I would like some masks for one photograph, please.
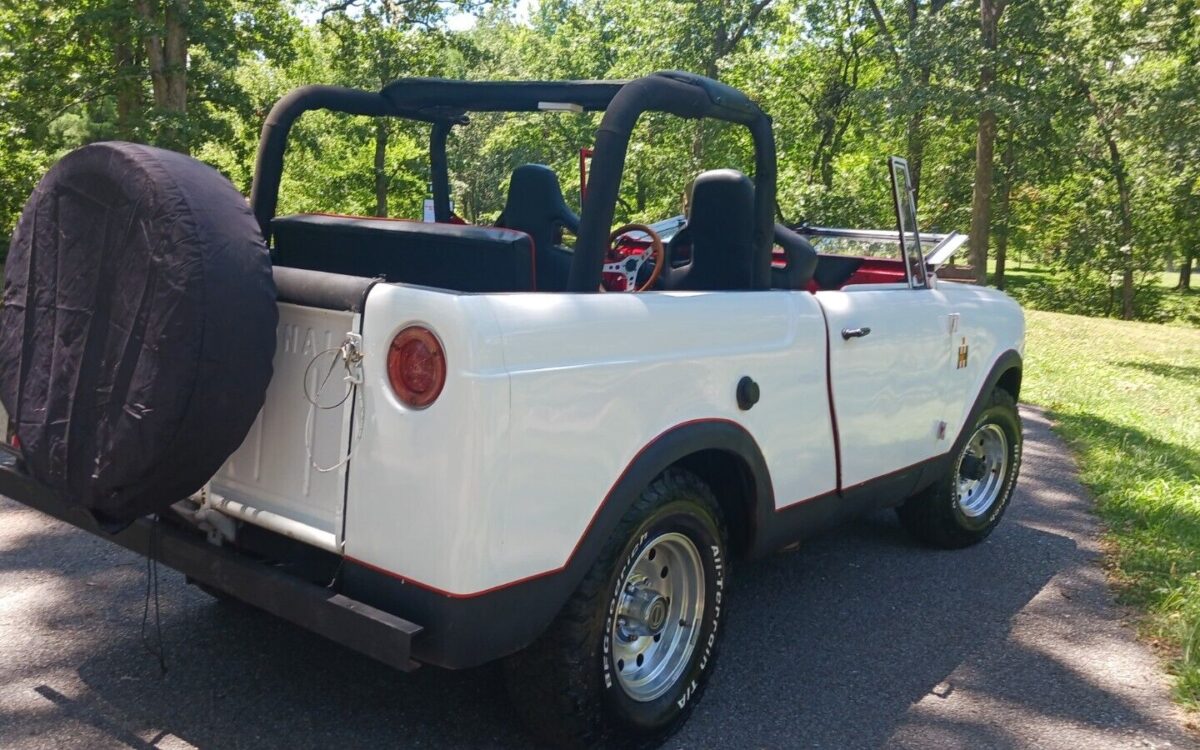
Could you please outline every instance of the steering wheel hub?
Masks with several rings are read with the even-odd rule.
[[[602,283],[600,291],[619,291],[642,292],[652,288],[656,284],[666,265],[666,256],[665,245],[656,231],[648,225],[635,223],[622,226],[612,232],[609,241],[610,245],[606,261],[602,267],[602,278],[616,278],[615,288],[610,288]],[[637,232],[649,239],[650,247],[638,252],[625,253],[617,249],[617,240]],[[638,283],[644,267],[653,260],[653,264],[648,278],[642,284]]]

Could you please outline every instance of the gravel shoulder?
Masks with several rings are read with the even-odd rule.
[[[1027,449],[1017,496],[1005,522],[986,543],[962,552],[933,552],[910,543],[889,512],[858,521],[790,552],[738,568],[720,667],[698,711],[670,747],[855,748],[1200,748],[1173,702],[1159,662],[1128,625],[1129,614],[1115,604],[1100,565],[1099,528],[1070,456],[1039,411],[1024,409]],[[0,498],[0,748],[528,747],[504,699],[497,669],[450,673],[427,668],[404,676],[247,607],[218,604],[170,571],[161,571],[161,613],[168,671],[163,676],[140,636],[146,580],[143,559]]]

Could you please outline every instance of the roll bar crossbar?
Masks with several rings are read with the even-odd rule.
[[[574,81],[540,82],[462,81],[428,78],[399,79],[378,92],[319,85],[297,88],[275,103],[262,128],[250,198],[251,207],[265,239],[269,240],[276,211],[288,134],[293,123],[305,112],[322,109],[354,115],[401,117],[431,123],[430,154],[435,220],[446,221],[450,219],[449,182],[446,142],[453,126],[466,123],[470,111],[531,112],[550,108],[605,112],[598,131],[568,286],[569,291],[586,292],[597,290],[630,136],[641,114],[655,110],[687,118],[711,118],[745,125],[753,136],[755,155],[755,288],[769,289],[776,181],[775,149],[770,118],[741,91],[702,76],[676,71],[665,71],[630,81]]]

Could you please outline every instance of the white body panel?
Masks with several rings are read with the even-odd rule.
[[[231,502],[230,512],[252,521],[256,512],[281,516],[297,523],[287,534],[326,549],[337,549],[341,542],[347,466],[320,473],[311,464],[331,468],[345,455],[350,435],[352,403],[349,399],[334,408],[318,409],[305,396],[304,378],[308,375],[308,393],[316,393],[318,380],[324,376],[327,368],[307,367],[316,356],[341,344],[347,333],[358,328],[358,317],[350,313],[316,309],[281,303],[274,372],[263,408],[241,447],[232,455],[208,486],[218,505],[223,500]],[[336,402],[343,390],[335,373],[328,388],[339,391],[337,395],[322,395],[321,404]]]
[[[368,296],[362,319],[363,382],[358,394],[365,420],[351,441],[351,407],[314,414],[317,462],[331,465],[354,443],[349,469],[317,475],[308,464],[303,438],[308,406],[300,385],[310,358],[359,324],[354,315],[281,305],[282,342],[266,408],[249,437],[212,484],[217,493],[325,533],[350,558],[450,596],[467,596],[558,570],[566,564],[611,489],[638,453],[666,431],[693,420],[728,420],[752,435],[768,466],[777,509],[839,489],[828,392],[833,391],[841,437],[842,489],[948,451],[997,355],[1023,344],[1023,320],[1018,306],[996,291],[943,283],[931,291],[868,285],[835,292],[670,293],[586,295],[536,293],[471,295],[393,284],[377,284]],[[396,399],[386,377],[386,352],[397,331],[417,323],[434,331],[445,348],[449,376],[440,397],[425,410],[409,410]],[[736,383],[747,374],[760,384],[762,400],[747,412],[736,406]],[[841,327],[871,326],[869,337],[842,341]],[[957,368],[957,345],[965,335],[971,348],[967,366]],[[299,345],[288,344],[289,326],[302,331]],[[827,346],[834,383],[826,382]],[[945,438],[938,439],[938,422],[947,423]]]
[[[842,487],[855,486],[884,474],[911,466],[948,450],[945,432],[939,432],[939,422],[945,419],[944,374],[952,367],[945,298],[937,290],[902,287],[880,289],[865,285],[842,291],[821,291],[816,295],[826,313],[829,329],[832,392],[842,448]],[[842,329],[869,327],[870,334],[860,338],[843,339]]]
[[[930,289],[912,289],[904,285],[859,285],[815,294],[826,312],[829,328],[831,386],[842,452],[842,484],[843,490],[945,453],[955,440],[991,366],[1003,350],[1023,345],[1024,331],[1020,308],[1003,294],[977,287],[943,282]],[[867,337],[844,339],[841,334],[844,328],[871,328]],[[966,364],[959,366],[958,352],[965,343],[967,350]]]
[[[346,555],[444,592],[463,596],[563,567],[609,490],[639,451],[672,427],[697,419],[731,419],[746,428],[760,446],[770,469],[777,503],[783,505],[833,490],[836,484],[831,421],[826,397],[824,324],[813,296],[802,293],[675,293],[591,295],[544,294],[454,295],[397,286],[380,286],[369,297],[364,318],[366,430],[350,473]],[[428,325],[444,342],[451,375],[439,400],[424,411],[407,410],[392,397],[380,356],[397,331],[414,322]],[[750,374],[762,387],[762,402],[749,412],[739,411],[735,398],[736,382]]]

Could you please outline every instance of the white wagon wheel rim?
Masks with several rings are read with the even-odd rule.
[[[968,517],[975,518],[985,515],[995,504],[1003,491],[1009,463],[1008,440],[1004,432],[998,425],[989,423],[982,426],[975,432],[958,458],[955,469],[956,500],[961,511]]]
[[[663,695],[677,682],[689,663],[698,641],[705,604],[705,570],[698,550],[693,542],[683,534],[673,532],[660,535],[645,547],[622,581],[611,633],[612,652],[610,657],[618,682],[629,697],[640,702],[651,701]]]

